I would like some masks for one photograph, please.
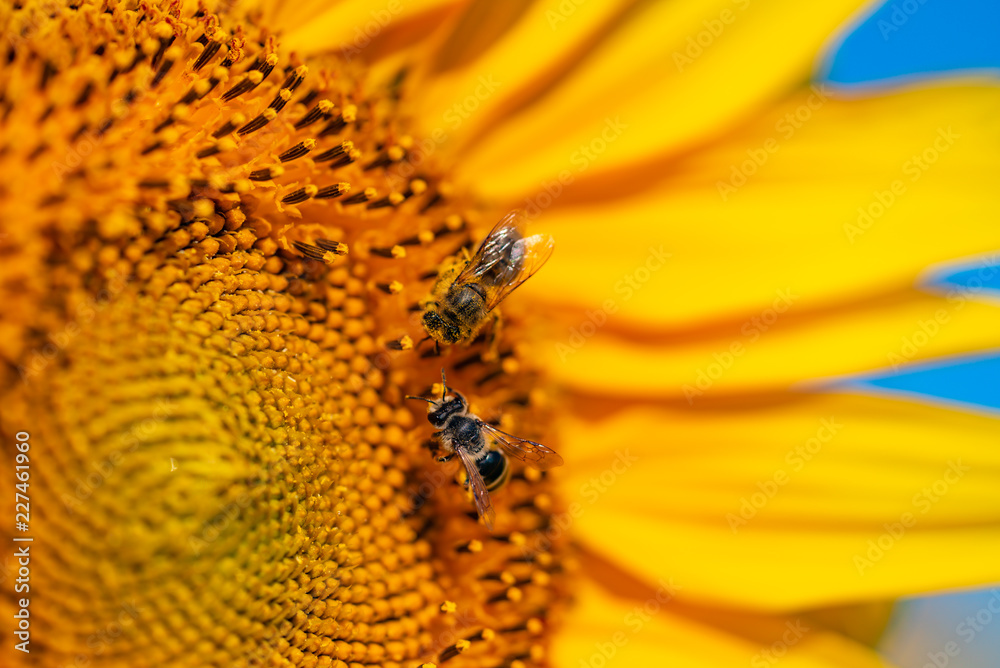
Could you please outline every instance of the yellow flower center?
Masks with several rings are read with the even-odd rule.
[[[496,532],[487,533],[454,473],[421,446],[431,433],[420,404],[406,405],[404,395],[430,393],[442,365],[482,416],[502,414],[520,434],[538,438],[544,398],[513,344],[523,330],[516,315],[506,323],[497,360],[483,341],[430,358],[414,306],[430,289],[436,269],[492,221],[449,185],[445,167],[419,154],[405,128],[405,77],[370,82],[363,67],[328,56],[309,61],[284,52],[269,30],[241,16],[182,3],[58,6],[29,1],[0,9],[0,22],[10,39],[0,77],[0,205],[5,212],[2,233],[0,351],[4,438],[30,432],[32,655],[47,665],[196,666],[513,665],[541,663],[567,594],[566,537],[548,523],[557,503],[546,475],[516,466],[510,484],[495,494]]]

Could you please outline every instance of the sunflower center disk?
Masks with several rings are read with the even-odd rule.
[[[403,396],[427,392],[443,361],[422,358],[412,342],[423,335],[414,305],[428,293],[434,271],[471,238],[469,200],[448,187],[444,167],[416,157],[405,128],[403,84],[370,82],[360,66],[333,59],[293,60],[269,32],[238,16],[177,4],[104,7],[91,1],[53,13],[49,4],[30,1],[0,9],[0,24],[12,39],[0,77],[0,206],[7,217],[2,230],[0,353],[4,437],[31,432],[33,655],[56,667],[84,658],[106,666],[379,665],[515,665],[540,663],[566,595],[565,539],[550,527],[556,501],[547,477],[515,466],[510,484],[496,494],[497,533],[487,533],[455,476],[420,446],[431,430]],[[449,353],[449,382],[468,387],[483,409],[512,413],[525,423],[540,419],[533,383],[511,345],[520,330],[516,316],[505,327],[499,361],[484,361],[485,343]],[[5,643],[5,666],[24,660]]]

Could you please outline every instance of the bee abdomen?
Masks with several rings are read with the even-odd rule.
[[[495,450],[491,450],[484,456],[477,461],[477,468],[486,486],[488,491],[493,491],[499,488],[505,484],[509,476],[509,463],[506,457],[501,453]]]

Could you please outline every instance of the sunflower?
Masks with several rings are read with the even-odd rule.
[[[996,421],[987,416],[854,393],[817,380],[995,346],[998,310],[964,295],[934,295],[913,288],[924,266],[996,249],[1000,235],[994,224],[998,89],[983,82],[955,82],[852,100],[806,81],[822,44],[864,3],[714,2],[407,3],[45,2],[0,7],[7,45],[0,77],[0,146],[3,261],[0,265],[3,456],[20,467],[2,480],[5,507],[20,492],[32,505],[13,530],[18,557],[4,564],[3,618],[17,622],[2,650],[5,666],[360,666],[697,665],[884,666],[872,648],[898,596],[998,580]],[[555,259],[503,305],[503,326],[438,356],[421,341],[420,305],[438,275],[514,207],[558,239]],[[441,366],[475,413],[562,451],[568,466],[545,473],[515,463],[508,485],[494,494],[495,527],[487,531],[460,483],[424,446],[432,431],[408,396],[438,392]]]

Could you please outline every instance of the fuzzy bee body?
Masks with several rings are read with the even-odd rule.
[[[496,428],[469,411],[466,399],[458,391],[449,396],[444,373],[442,369],[442,397],[436,401],[420,397],[406,397],[428,402],[427,420],[438,430],[434,434],[446,454],[443,462],[458,454],[464,466],[477,509],[487,527],[491,530],[496,515],[488,493],[502,487],[510,477],[510,456],[541,470],[560,465],[564,462],[556,452],[539,443],[519,438]]]
[[[443,429],[435,434],[445,451],[452,454],[461,449],[469,453],[488,491],[494,491],[502,487],[508,479],[510,469],[509,460],[500,451],[493,448],[488,441],[478,418],[469,414],[453,414]],[[456,400],[464,402],[464,397]]]
[[[471,342],[487,322],[490,314],[504,298],[536,272],[549,258],[554,248],[554,242],[548,234],[525,235],[525,219],[521,211],[514,211],[499,221],[467,263],[455,263],[440,274],[428,298],[421,305],[423,311],[422,322],[429,336],[439,343],[449,345]]]
[[[423,324],[429,335],[441,343],[449,345],[472,340],[489,320],[484,290],[479,285],[458,283],[454,280],[458,267],[441,275],[432,292],[433,299],[424,306]]]

